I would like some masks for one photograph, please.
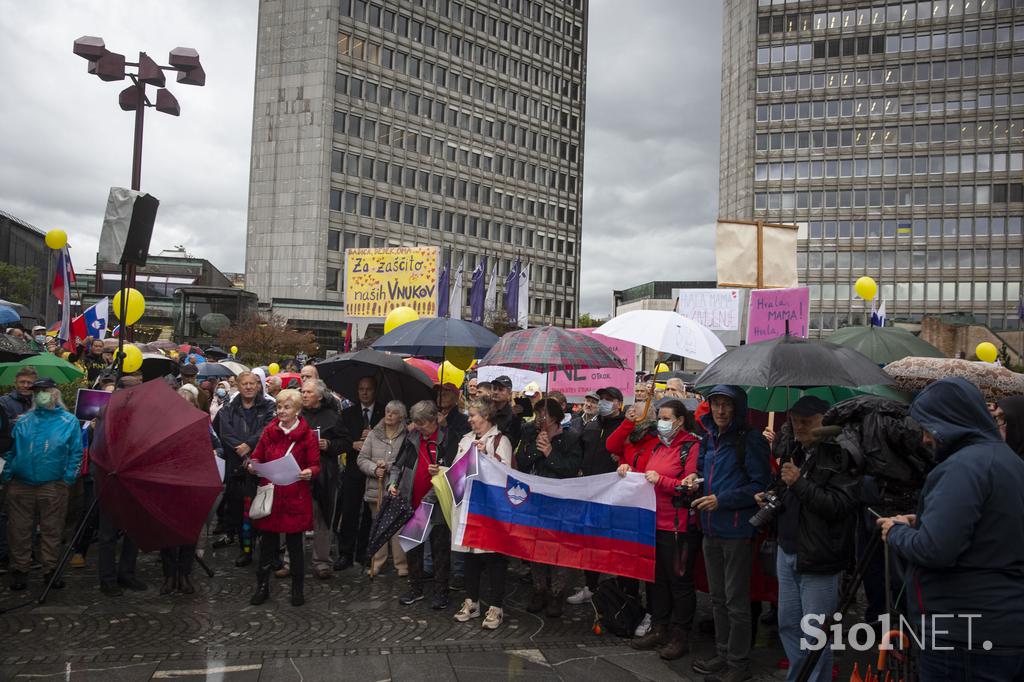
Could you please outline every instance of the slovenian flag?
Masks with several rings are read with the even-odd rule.
[[[655,495],[653,487],[638,472],[621,477],[616,473],[568,479],[551,479],[517,472],[487,456],[476,455],[478,474],[470,478],[465,497],[454,512],[453,544],[496,552],[530,561],[629,577],[653,583],[655,559]]]
[[[96,339],[106,338],[108,325],[110,303],[109,298],[103,298],[80,315],[72,320],[71,327],[71,338],[79,342],[87,337],[92,337]]]

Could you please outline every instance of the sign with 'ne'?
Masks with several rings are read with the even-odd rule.
[[[788,331],[791,336],[807,337],[809,320],[809,290],[806,286],[797,288],[753,290],[750,295],[747,334],[747,343],[756,343],[786,335],[788,321]]]
[[[345,255],[344,299],[346,317],[378,318],[383,319],[394,307],[405,306],[410,307],[423,317],[436,316],[439,247],[423,247],[401,248],[389,248],[346,249]]]
[[[677,311],[681,315],[696,322],[714,331],[735,331],[739,329],[740,322],[739,309],[739,291],[735,289],[679,289],[674,292],[678,297]]]
[[[627,401],[633,397],[635,383],[636,348],[634,343],[593,334],[593,328],[583,328],[570,330],[590,336],[605,345],[622,361],[624,369],[613,368],[595,369],[579,369],[551,372],[548,376],[548,391],[560,391],[568,398],[582,398],[588,393],[596,391],[602,388],[615,387],[619,389]]]

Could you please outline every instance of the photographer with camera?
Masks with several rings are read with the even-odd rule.
[[[801,648],[801,621],[806,614],[818,614],[830,619],[837,605],[840,576],[852,556],[854,526],[859,498],[859,478],[852,472],[850,459],[833,439],[822,440],[814,435],[830,405],[820,398],[804,395],[789,410],[790,433],[783,432],[776,444],[776,452],[782,461],[778,480],[768,491],[754,496],[761,509],[750,522],[760,528],[777,516],[778,542],[777,568],[779,634],[789,662],[787,681],[796,680],[810,651]],[[809,679],[824,682],[832,680],[832,651],[827,647]]]
[[[1024,461],[1005,444],[978,388],[962,378],[944,378],[924,388],[911,405],[910,416],[922,426],[924,443],[934,450],[937,465],[927,476],[918,504],[917,514],[878,519],[884,542],[909,564],[905,574],[910,621],[924,625],[920,638],[925,643],[918,655],[920,680],[994,681],[1024,680]]]

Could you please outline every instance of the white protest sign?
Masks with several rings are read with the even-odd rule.
[[[512,380],[512,391],[523,391],[526,385],[532,382],[537,383],[542,391],[547,391],[547,374],[540,373],[527,370],[501,366],[482,366],[476,369],[478,382],[483,381],[490,382],[500,376],[507,376]]]
[[[674,291],[678,297],[677,312],[681,315],[697,322],[714,331],[738,331],[740,323],[739,290],[735,289],[679,289]]]

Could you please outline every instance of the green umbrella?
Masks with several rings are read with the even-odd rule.
[[[906,330],[896,327],[852,326],[838,330],[824,340],[828,342],[848,347],[858,351],[880,366],[908,357],[931,357],[942,358],[946,357],[940,350]]]
[[[16,362],[0,363],[0,385],[14,385],[17,373],[22,367],[31,366],[35,368],[41,378],[46,377],[53,379],[56,383],[69,383],[82,377],[85,373],[77,367],[63,359],[49,353],[43,353]]]
[[[767,388],[763,387],[743,386],[748,398],[748,408],[764,412],[786,412],[798,400],[807,394],[823,399],[831,405],[860,395],[869,394],[906,403],[910,401],[909,396],[889,386],[876,385],[855,387],[827,386],[806,388],[784,387]]]

